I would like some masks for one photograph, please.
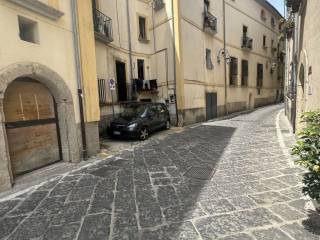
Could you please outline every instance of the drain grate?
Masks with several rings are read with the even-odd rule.
[[[215,170],[211,168],[193,167],[192,167],[183,175],[190,178],[200,179],[198,180],[210,180],[213,176],[215,172]]]

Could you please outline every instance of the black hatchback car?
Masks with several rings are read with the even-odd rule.
[[[133,103],[125,106],[122,112],[119,117],[111,121],[110,125],[108,129],[108,133],[113,137],[136,138],[143,140],[147,139],[151,133],[161,129],[170,129],[170,117],[169,112],[165,104],[159,103]]]

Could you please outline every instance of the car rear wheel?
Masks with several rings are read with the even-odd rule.
[[[144,140],[142,141],[146,140],[149,136],[149,132],[147,128],[145,127],[144,127],[140,130],[139,134],[140,132],[139,136],[140,140]]]

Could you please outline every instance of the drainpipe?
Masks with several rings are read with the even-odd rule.
[[[224,76],[225,94],[225,108],[224,106],[225,115],[228,115],[228,105],[227,107],[228,102],[227,97],[228,92],[227,91],[227,70],[226,47],[226,15],[225,4],[225,0],[223,0],[223,40],[224,58]]]
[[[77,4],[77,0],[71,0],[72,19],[73,37],[75,55],[76,73],[78,92],[79,109],[80,113],[80,125],[81,129],[82,145],[82,156],[84,160],[86,160],[88,156],[87,155],[87,147],[86,136],[85,121],[84,114],[83,99],[82,78],[82,69],[80,60],[81,58],[81,53],[79,47],[79,40],[78,35],[79,37],[78,25]]]
[[[285,34],[284,35],[284,39],[285,37],[284,44],[285,52],[284,73],[282,91],[283,91],[283,95],[285,103],[285,113],[287,116],[287,100],[286,96],[287,80],[287,62],[288,52],[287,47],[288,43],[287,42],[287,38]],[[287,17],[286,16],[286,1],[284,0],[284,4],[283,2],[284,8],[284,19],[286,22]]]
[[[300,26],[299,15],[297,12],[295,15],[295,25],[294,38],[293,65],[294,86],[294,90],[293,113],[293,131],[295,134],[296,130],[296,126],[297,108],[297,72],[299,61],[299,56],[298,54],[300,53],[299,44]]]
[[[133,86],[133,78],[132,61],[132,49],[131,36],[131,32],[130,15],[129,0],[127,0],[126,3],[127,19],[128,31],[128,35],[129,59],[129,66],[130,68],[129,75],[131,87],[130,96],[130,100],[134,99],[133,98],[133,94],[132,92]]]
[[[155,23],[154,8],[154,3],[153,1],[151,5],[152,7],[152,19],[153,31],[153,35],[154,49],[155,54],[156,52],[156,43],[155,28]]]
[[[175,58],[176,51],[175,38],[175,34],[174,17],[175,19],[174,12],[173,1],[175,1],[176,0],[171,0],[172,15],[172,19],[173,35],[173,54],[174,62],[173,60],[174,76],[174,93],[175,99],[176,117],[176,125],[178,128],[179,124],[179,116],[178,112],[177,95],[177,87],[176,70],[176,56]]]

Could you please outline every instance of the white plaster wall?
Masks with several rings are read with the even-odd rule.
[[[273,96],[276,96],[276,89],[280,84],[277,80],[277,72],[275,68],[273,75],[270,74],[271,63],[276,61],[276,52],[273,58],[271,51],[271,39],[274,39],[274,46],[276,47],[278,43],[278,21],[276,16],[274,16],[276,24],[275,28],[271,27],[271,13],[255,1],[249,0],[234,1],[226,0],[226,32],[227,48],[231,56],[238,58],[238,77],[237,86],[228,88],[228,102],[248,102],[250,92],[255,97],[265,98]],[[224,105],[224,66],[223,61],[218,65],[217,58],[219,50],[223,48],[223,1],[215,0],[210,0],[210,11],[218,20],[217,33],[213,36],[202,31],[204,4],[202,0],[183,0],[181,3],[183,51],[184,76],[186,85],[185,90],[185,109],[194,108],[205,107],[205,91],[218,92],[218,105]],[[253,51],[245,51],[241,48],[242,28],[244,24],[249,28],[248,35],[253,39]],[[264,63],[264,73],[263,88],[259,96],[257,94],[256,83],[257,63]],[[245,59],[249,61],[249,72],[248,87],[241,87],[241,59]],[[212,49],[212,61],[215,69],[211,70],[206,69],[205,58],[205,52],[206,48]],[[264,50],[262,46],[263,35],[267,35],[267,41],[268,49]],[[265,22],[261,20],[260,15],[261,8],[265,10],[267,17]],[[229,66],[227,66],[227,81],[229,85]],[[200,101],[200,93],[204,100]]]
[[[320,50],[320,22],[315,20],[319,17],[320,11],[320,1],[314,0],[306,1],[306,11],[305,22],[302,30],[303,30],[302,48],[301,50],[307,53],[308,64],[307,68],[310,67],[312,68],[312,73],[308,77],[308,82],[306,85],[306,101],[306,111],[316,110],[320,110],[320,66],[319,68],[320,56],[319,54]]]
[[[173,88],[174,71],[173,70],[173,46],[171,17],[172,13],[171,8],[171,1],[167,0],[164,8],[158,11],[153,12],[152,1],[136,0],[129,1],[130,11],[130,24],[131,30],[133,78],[137,78],[137,59],[143,59],[145,63],[145,79],[158,79],[158,95],[144,95],[143,98],[151,98],[154,100],[160,100],[168,97],[168,84]],[[126,0],[107,0],[99,2],[99,10],[112,19],[113,35],[113,40],[110,44],[105,44],[96,40],[96,47],[97,69],[98,78],[109,79],[112,77],[116,78],[115,60],[119,60],[126,63],[127,81],[130,84],[130,73],[128,35],[128,30],[126,4]],[[147,17],[147,33],[148,43],[141,43],[138,39],[138,16],[141,15]],[[111,95],[108,85],[106,88],[108,102],[111,103]],[[106,114],[110,110],[104,109],[101,114]],[[114,99],[117,103],[117,94],[114,92]]]

